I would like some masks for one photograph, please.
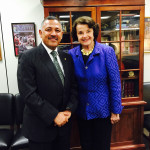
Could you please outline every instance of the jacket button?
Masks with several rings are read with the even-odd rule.
[[[87,103],[87,106],[89,106],[89,103]]]
[[[86,66],[85,69],[88,69],[88,66]]]

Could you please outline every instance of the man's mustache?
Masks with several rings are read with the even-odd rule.
[[[52,37],[48,37],[48,39],[53,39],[57,40],[59,39],[55,36],[50,36]]]

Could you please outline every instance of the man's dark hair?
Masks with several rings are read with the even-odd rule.
[[[89,28],[92,28],[94,32],[94,40],[96,40],[98,36],[99,32],[99,25],[96,23],[95,22],[91,17],[85,16],[83,16],[78,18],[74,21],[72,31],[72,36],[75,41],[77,41],[78,40],[77,35],[76,27],[78,24],[82,24],[83,25],[87,24]]]
[[[53,16],[48,16],[45,18],[44,19],[41,24],[41,29],[43,25],[46,20],[57,20],[60,24],[60,21],[57,17]]]

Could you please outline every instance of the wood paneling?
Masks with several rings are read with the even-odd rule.
[[[52,6],[56,7],[61,6],[108,6],[117,5],[115,6],[120,5],[118,6],[127,5],[135,5],[133,6],[141,5],[145,5],[145,1],[143,0],[131,0],[133,1],[129,0],[43,0],[43,2],[42,0],[43,6]]]

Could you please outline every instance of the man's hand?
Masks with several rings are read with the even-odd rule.
[[[71,116],[71,111],[67,110],[66,110],[62,112],[59,112],[55,119],[54,120],[55,125],[59,126],[60,127],[67,123],[69,119]]]
[[[66,113],[62,112],[59,112],[55,119],[54,118],[54,123],[58,126],[60,127],[64,125],[64,123],[65,125],[67,121],[68,123],[68,116],[67,118]]]
[[[67,110],[65,110],[64,113],[64,115],[67,117],[68,121],[71,116],[71,111]]]
[[[113,124],[117,123],[120,119],[120,118],[119,114],[117,114],[111,113],[111,119],[110,117],[111,121],[112,125]]]

